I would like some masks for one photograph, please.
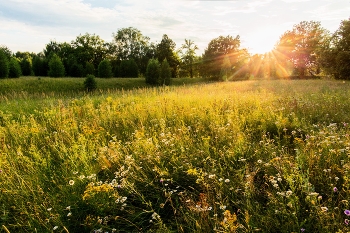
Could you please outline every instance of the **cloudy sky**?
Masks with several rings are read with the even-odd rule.
[[[199,47],[198,55],[202,54],[210,41],[220,35],[225,36],[230,35],[234,37],[240,34],[242,47],[248,48],[250,53],[261,53],[270,51],[283,33],[302,21],[320,21],[323,27],[333,32],[339,27],[341,21],[349,19],[350,15],[350,0],[233,0],[229,1],[187,0],[37,0],[0,0],[0,45],[6,45],[14,52],[19,51],[40,52],[51,39],[60,42],[69,42],[73,40],[80,34],[89,33],[99,35],[104,41],[112,42],[112,34],[122,28],[129,27],[134,27],[140,30],[143,35],[150,37],[152,42],[159,42],[165,33],[175,41],[179,48],[186,38],[193,40]]]

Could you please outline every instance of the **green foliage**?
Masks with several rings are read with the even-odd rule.
[[[322,29],[320,22],[310,21],[303,21],[298,24],[294,26],[292,30],[284,33],[281,37],[277,45],[276,49],[277,53],[276,52],[277,59],[282,61],[287,60],[291,62],[294,66],[295,74],[303,77],[308,74],[311,75],[317,75],[319,72],[319,63],[318,58],[321,53],[320,51],[326,42],[327,41],[328,33],[323,27]]]
[[[65,75],[65,69],[63,64],[60,58],[55,54],[54,54],[51,59],[49,63],[49,68],[48,75],[51,77],[64,77]]]
[[[88,75],[90,74],[93,75],[95,74],[95,68],[93,64],[89,62],[86,62],[85,65],[85,74]]]
[[[0,51],[0,78],[6,78],[8,76],[9,70],[9,62],[7,57],[5,53],[1,50]]]
[[[70,71],[69,73],[71,77],[83,77],[84,75],[84,69],[82,65],[75,62],[76,63],[73,63],[70,67]]]
[[[198,50],[198,48],[194,43],[193,41],[185,39],[185,43],[181,46],[181,51],[180,51],[182,55],[182,66],[189,72],[190,76],[190,78],[193,78],[193,68],[195,57],[195,50]]]
[[[32,64],[32,70],[33,68],[34,75],[39,76],[47,76],[48,70],[48,64],[47,59],[41,56],[34,56]]]
[[[30,55],[28,55],[23,58],[22,59],[20,62],[21,69],[22,71],[22,75],[27,76],[31,76],[33,74],[32,65],[32,59]]]
[[[160,70],[160,84],[164,85],[169,86],[171,82],[171,69],[169,65],[169,64],[166,59],[161,63]]]
[[[89,92],[91,92],[95,90],[96,90],[97,86],[97,82],[96,81],[95,76],[90,74],[91,75],[87,75],[86,80],[85,78],[84,85],[85,89]]]
[[[20,77],[22,73],[21,71],[21,67],[17,59],[18,58],[13,57],[10,59],[9,66],[9,72],[8,77],[11,78],[18,78]]]
[[[119,73],[120,77],[138,77],[138,67],[134,59],[129,59],[131,60],[122,60],[120,64]]]
[[[100,78],[111,78],[113,76],[111,63],[110,62],[110,61],[106,59],[102,61],[101,61],[99,65],[98,66],[98,73]]]
[[[235,71],[240,69],[243,65],[241,61],[245,59],[246,55],[244,50],[239,50],[240,44],[240,37],[236,35],[236,39],[231,36],[225,37],[221,36],[210,41],[203,55],[203,63],[201,69],[201,73],[204,77],[208,77],[216,80],[220,80],[222,74],[221,69],[227,58],[226,65],[229,61],[232,66],[229,73],[226,75],[233,77]],[[229,70],[227,67],[227,71]]]
[[[160,65],[158,59],[150,59],[148,63],[146,71],[145,80],[147,84],[155,85],[159,85],[162,84],[160,80]]]
[[[172,77],[175,78],[178,76],[178,68],[180,63],[180,59],[177,54],[175,50],[176,48],[176,43],[165,34],[164,34],[161,41],[156,47],[156,56],[160,62],[166,59],[171,67]]]

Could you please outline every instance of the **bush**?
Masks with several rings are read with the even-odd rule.
[[[101,61],[98,67],[98,73],[99,77],[104,78],[111,78],[113,76],[111,63],[110,62],[110,61],[106,59],[102,61]]]
[[[17,59],[13,57],[10,59],[9,66],[9,75],[7,75],[11,78],[19,78],[21,75],[22,74],[21,67]]]
[[[64,77],[65,75],[65,69],[63,64],[60,58],[55,54],[54,54],[51,59],[49,63],[49,70],[48,75],[51,77]]]
[[[159,85],[160,83],[160,65],[158,60],[156,59],[150,59],[147,66],[146,73],[146,83],[153,85]]]
[[[170,85],[171,77],[171,69],[168,62],[167,63],[167,59],[164,59],[161,65],[160,70],[160,79],[161,83],[159,84],[164,85],[168,85],[166,86]]]
[[[9,71],[9,65],[7,57],[3,51],[1,49],[0,52],[0,78],[4,78],[8,77]]]
[[[91,92],[95,90],[96,90],[97,86],[97,81],[96,83],[95,76],[90,74],[88,76],[87,74],[86,80],[85,78],[84,85],[85,89],[89,92]]]

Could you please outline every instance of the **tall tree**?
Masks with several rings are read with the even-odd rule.
[[[216,78],[214,79],[219,79],[221,75],[221,69],[224,62],[225,58],[229,60],[232,66],[231,69],[231,73],[234,72],[234,69],[238,69],[241,65],[240,63],[243,58],[245,53],[242,53],[243,50],[240,50],[240,38],[238,35],[234,38],[228,35],[227,37],[221,36],[210,41],[203,55],[203,62],[201,71],[202,75],[209,77]]]
[[[136,63],[142,73],[146,71],[147,63],[151,57],[145,60],[144,58],[153,53],[151,51],[152,47],[149,41],[149,37],[142,35],[141,31],[137,29],[132,27],[127,27],[129,28],[124,28],[120,29],[115,33],[113,35],[114,40],[113,42],[115,51],[115,55],[119,61],[125,60],[129,60],[133,59]]]
[[[74,52],[74,56],[78,64],[83,65],[83,66],[88,62],[92,63],[97,68],[101,61],[105,60],[109,49],[109,44],[102,40],[98,35],[86,33],[85,35],[79,35],[75,40],[71,42],[71,46]]]
[[[319,73],[319,66],[318,59],[320,55],[320,50],[324,44],[327,37],[328,32],[322,28],[320,22],[310,21],[302,21],[300,24],[294,25],[293,29],[286,32],[282,35],[277,45],[275,50],[278,54],[279,60],[284,59],[293,63],[296,72],[295,73],[301,77],[305,76],[307,71],[311,75],[315,75]]]
[[[9,62],[7,56],[3,50],[0,50],[0,78],[4,78],[8,77],[9,71]]]
[[[330,39],[328,45],[328,47],[323,50],[322,63],[323,66],[328,73],[334,75],[338,79],[350,79],[350,17],[349,20],[343,20],[340,25],[340,26]]]
[[[193,78],[193,64],[195,57],[195,51],[198,50],[197,44],[196,46],[193,41],[185,39],[185,43],[181,45],[180,51],[182,60],[182,64],[183,64],[185,68],[190,74],[190,78]]]
[[[161,41],[156,47],[156,56],[160,62],[166,59],[171,69],[172,75],[173,78],[177,77],[178,69],[180,63],[180,59],[176,52],[176,43],[165,34],[164,34]]]
[[[49,68],[48,75],[51,77],[64,77],[65,75],[65,69],[63,64],[60,58],[55,54],[53,54],[50,60],[49,64]]]

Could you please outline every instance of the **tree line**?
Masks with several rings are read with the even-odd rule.
[[[94,75],[105,78],[114,77],[145,77],[146,83],[161,85],[170,83],[170,78],[185,77],[205,77],[214,80],[229,80],[246,79],[250,77],[261,78],[278,78],[295,76],[301,78],[309,76],[315,77],[329,75],[337,79],[350,79],[350,19],[341,21],[339,28],[333,34],[322,27],[320,22],[312,21],[304,21],[294,25],[292,29],[287,31],[280,37],[273,50],[269,53],[250,55],[246,48],[241,48],[240,36],[220,36],[211,40],[201,56],[196,56],[197,45],[191,40],[186,39],[178,49],[174,41],[164,34],[159,43],[150,42],[150,38],[142,34],[138,29],[131,27],[119,29],[113,36],[112,42],[106,42],[97,35],[88,33],[78,36],[71,43],[50,41],[40,53],[20,52],[13,53],[4,45],[0,47],[0,78],[14,78],[22,76],[83,77]]]

